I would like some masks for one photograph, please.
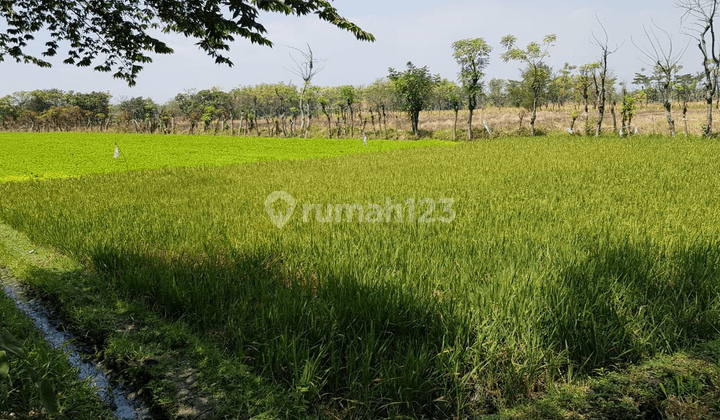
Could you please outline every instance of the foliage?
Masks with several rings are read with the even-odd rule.
[[[434,95],[433,102],[438,109],[449,109],[455,111],[459,111],[465,103],[463,96],[464,96],[464,92],[461,87],[460,87],[453,82],[446,79],[442,79],[437,84],[433,91]]]
[[[410,116],[413,132],[416,137],[419,136],[418,127],[419,114],[428,104],[431,98],[432,92],[435,85],[440,80],[439,76],[431,74],[426,66],[419,68],[415,66],[412,62],[408,62],[406,71],[399,72],[392,68],[389,68],[389,77],[398,95],[403,101],[402,107]]]
[[[553,103],[562,106],[568,101],[572,99],[574,92],[574,85],[575,79],[572,71],[577,70],[577,66],[571,65],[569,63],[565,63],[562,69],[558,73],[557,75],[553,76],[549,84],[548,89],[549,96],[548,100]]]
[[[674,85],[674,89],[677,95],[685,104],[694,98],[692,97],[696,91],[698,83],[700,80],[700,78],[687,73],[683,75],[678,75]]]
[[[462,87],[468,98],[467,102],[469,109],[474,109],[477,105],[477,97],[483,90],[482,78],[484,75],[483,71],[489,62],[489,55],[492,49],[482,38],[476,38],[474,39],[466,39],[457,41],[452,44],[453,50],[453,57],[461,68],[458,77]]]
[[[621,131],[620,133],[621,137],[624,136],[630,135],[631,126],[632,118],[636,115],[638,102],[642,103],[642,97],[641,92],[635,95],[629,95],[625,92],[623,92],[623,101],[621,109],[622,121]]]
[[[11,372],[9,368],[8,353],[21,359],[27,358],[27,351],[19,341],[5,328],[0,330],[0,348],[3,349],[0,353],[0,385],[9,380]],[[58,408],[54,390],[50,382],[47,378],[41,377],[33,368],[27,368],[27,374],[35,386],[37,387],[42,405],[49,414],[54,415],[58,414]],[[13,376],[16,373],[12,372]]]
[[[492,105],[499,107],[503,106],[506,102],[506,90],[508,82],[503,79],[493,78],[488,82],[487,86],[487,90],[486,94],[487,98]]]
[[[510,80],[507,86],[507,100],[510,105],[517,107],[522,107],[532,112],[534,104],[541,103],[549,99],[549,90],[552,75],[550,67],[546,65],[541,65],[534,71],[528,68],[523,71],[522,76],[522,80],[518,81]],[[534,79],[537,87],[535,89],[530,85]]]
[[[319,18],[337,27],[352,32],[359,40],[374,41],[374,37],[340,15],[327,0],[251,1],[245,0],[211,0],[204,2],[184,2],[173,0],[163,0],[141,3],[128,0],[108,0],[100,1],[72,0],[59,2],[54,0],[25,0],[17,2],[0,1],[0,18],[8,29],[0,35],[0,62],[6,55],[19,62],[32,63],[48,68],[50,63],[28,51],[36,33],[45,30],[50,31],[50,41],[46,42],[42,56],[53,57],[65,43],[70,45],[64,63],[87,67],[100,60],[93,70],[105,72],[115,71],[113,76],[134,85],[138,72],[153,59],[146,53],[169,54],[174,50],[156,37],[155,30],[161,30],[166,33],[177,33],[198,40],[197,45],[218,63],[233,65],[232,61],[224,54],[236,37],[245,38],[254,43],[271,46],[271,42],[265,35],[266,29],[258,20],[260,11],[300,16],[314,13]]]
[[[24,124],[32,127],[42,126],[48,129],[67,130],[81,126],[88,126],[103,123],[110,113],[110,94],[105,92],[78,93],[71,91],[67,92],[57,89],[22,91],[0,98],[0,122],[6,127]]]
[[[596,87],[597,72],[600,68],[600,62],[592,62],[580,66],[575,81],[575,89],[581,99],[584,101],[585,111],[587,114],[589,98],[594,95],[593,103],[596,101],[597,85]]]
[[[452,44],[454,58],[461,68],[458,78],[467,97],[467,104],[469,112],[468,131],[468,140],[472,140],[472,117],[473,111],[477,106],[478,95],[482,93],[483,89],[482,78],[484,75],[483,71],[489,62],[489,55],[492,49],[482,38],[477,38],[473,39],[466,39],[457,41]]]
[[[536,117],[536,109],[542,93],[547,87],[549,80],[549,67],[544,63],[544,59],[549,56],[549,48],[556,41],[556,37],[553,33],[545,36],[542,43],[530,42],[524,50],[516,46],[517,38],[512,35],[508,35],[502,38],[501,44],[507,51],[500,56],[505,62],[512,61],[520,61],[526,64],[527,68],[523,75],[525,84],[532,96],[532,114],[530,122],[531,130],[531,134],[535,136],[535,129],[534,125]]]

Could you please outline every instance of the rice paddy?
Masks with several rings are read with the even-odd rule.
[[[0,132],[0,182],[73,177],[94,174],[181,167],[220,166],[272,160],[292,160],[318,158],[436,145],[451,145],[451,143],[429,140],[414,142],[405,142],[373,140],[365,147],[360,139],[335,140],[325,139],[306,139],[250,138],[223,136],[204,136],[86,133],[22,133]],[[118,154],[114,158],[116,145]]]
[[[165,316],[191,319],[196,328],[217,338],[225,349],[264,377],[287,388],[310,408],[346,417],[467,417],[508,407],[577,374],[611,370],[716,339],[720,326],[720,144],[712,140],[662,138],[599,138],[559,137],[507,138],[447,147],[424,147],[364,154],[362,144],[335,148],[326,159],[255,161],[230,166],[166,164],[162,159],[147,171],[140,165],[129,171],[100,165],[59,172],[76,178],[0,183],[0,220],[40,243],[50,245],[101,272],[110,286],[133,298],[148,300]],[[49,169],[2,165],[0,179],[46,173]],[[384,209],[383,217],[354,219],[339,211],[355,204],[367,209]],[[253,139],[283,148],[290,157],[299,140]],[[281,190],[292,196],[293,203],[279,201],[266,206],[268,196]],[[112,141],[103,141],[103,157],[112,162]],[[280,229],[269,215],[274,212],[288,218]],[[142,154],[128,145],[128,159]],[[410,217],[411,208],[429,218]],[[449,207],[453,220],[440,220]]]

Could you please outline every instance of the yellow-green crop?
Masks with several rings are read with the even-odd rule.
[[[452,143],[430,140],[414,142],[404,142],[381,140],[371,140],[366,148],[360,139],[309,139],[247,138],[239,137],[90,133],[15,133],[5,132],[0,134],[0,182],[72,177],[83,175],[176,167],[221,166],[271,160],[291,160],[339,156],[435,145],[452,145]],[[114,149],[118,145],[119,156],[114,159]]]
[[[0,219],[39,242],[53,245],[107,274],[108,284],[138,298],[149,299],[167,314],[197,319],[197,326],[222,339],[228,350],[267,376],[285,384],[310,403],[367,416],[464,416],[513,401],[543,388],[570,370],[608,369],[716,337],[720,328],[720,144],[714,141],[654,138],[626,139],[549,137],[493,140],[451,147],[426,148],[301,161],[259,162],[220,168],[167,168],[154,171],[106,174],[43,182],[0,184]],[[405,211],[403,221],[318,220],[313,209],[337,205],[384,206],[388,199]],[[286,191],[295,199],[295,212],[281,230],[270,219],[264,202],[275,191]],[[407,220],[410,202],[427,211],[431,199],[438,205],[431,217],[439,217],[442,199],[452,199],[453,221],[425,223]]]

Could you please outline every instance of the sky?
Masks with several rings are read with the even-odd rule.
[[[268,31],[267,35],[274,44],[272,48],[250,44],[247,40],[239,39],[232,43],[229,56],[236,66],[217,65],[196,46],[195,41],[176,34],[159,35],[176,52],[171,55],[153,55],[153,63],[146,65],[132,88],[109,74],[62,64],[62,51],[49,69],[7,61],[0,62],[0,97],[14,92],[55,88],[80,92],[103,91],[113,94],[112,102],[137,96],[148,97],[163,104],[185,90],[218,87],[227,90],[240,86],[279,82],[301,84],[301,79],[290,71],[293,66],[291,47],[303,49],[309,44],[316,58],[323,60],[324,68],[313,80],[313,84],[322,86],[365,85],[388,75],[388,67],[403,70],[409,60],[417,66],[428,66],[430,72],[455,81],[459,68],[452,56],[451,44],[458,39],[482,38],[493,48],[484,78],[519,79],[522,65],[516,62],[504,63],[499,56],[504,52],[499,40],[509,34],[516,36],[521,48],[533,41],[540,41],[548,34],[558,35],[545,62],[558,70],[566,63],[581,65],[598,60],[601,50],[593,41],[593,35],[604,42],[603,25],[607,32],[608,46],[616,52],[609,56],[609,67],[620,80],[630,85],[635,73],[652,66],[636,46],[649,46],[643,27],[650,28],[654,23],[671,34],[676,52],[686,49],[681,61],[684,73],[697,73],[703,67],[696,41],[683,33],[682,11],[675,6],[675,0],[546,0],[542,1],[446,0],[334,0],[333,4],[342,15],[377,37],[374,43],[357,41],[353,35],[318,19],[313,15],[302,17],[263,13],[259,18]]]

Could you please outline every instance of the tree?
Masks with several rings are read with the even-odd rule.
[[[420,112],[425,108],[430,99],[434,85],[440,80],[439,76],[432,76],[426,66],[418,68],[411,62],[407,62],[407,71],[401,72],[396,71],[392,68],[389,68],[389,77],[398,95],[404,100],[403,108],[410,116],[413,133],[417,138],[419,137],[418,124]]]
[[[0,98],[0,124],[4,130],[10,125],[16,122],[20,115],[21,109],[18,105],[14,97],[9,95]]]
[[[468,140],[472,140],[472,122],[473,112],[477,105],[478,95],[483,91],[482,77],[484,76],[483,69],[489,64],[489,55],[492,49],[482,38],[476,38],[474,39],[466,39],[457,41],[452,44],[454,58],[461,68],[458,79],[467,97],[467,104],[469,112],[468,127]]]
[[[95,71],[114,72],[113,76],[124,80],[132,87],[143,64],[153,62],[148,53],[168,54],[173,52],[172,48],[156,37],[157,29],[167,33],[176,33],[198,40],[197,45],[219,64],[234,65],[224,53],[230,49],[229,44],[238,37],[260,45],[272,46],[272,42],[265,36],[267,29],[258,21],[260,11],[301,16],[313,13],[319,18],[341,29],[349,31],[359,40],[374,41],[374,37],[340,15],[328,0],[210,0],[189,2],[176,0],[155,0],[140,2],[129,0],[28,0],[16,1],[2,0],[0,4],[0,27],[7,28],[0,35],[0,62],[7,56],[19,62],[33,63],[42,67],[50,67],[51,63],[34,55],[33,41],[37,32],[48,31],[51,39],[45,43],[40,57],[54,57],[62,45],[69,45],[64,63],[84,67],[94,65]]]
[[[201,119],[204,111],[203,105],[197,93],[193,90],[189,90],[184,93],[178,94],[174,99],[178,107],[180,113],[186,117],[190,122],[190,133],[192,135],[197,124]]]
[[[621,46],[617,46],[614,50],[610,50],[608,44],[608,37],[607,32],[598,17],[598,22],[603,30],[604,36],[604,40],[601,42],[593,32],[594,44],[601,49],[600,63],[600,70],[599,75],[600,79],[599,83],[595,82],[596,88],[598,105],[597,107],[599,115],[597,121],[595,136],[599,137],[601,133],[605,109],[606,97],[606,85],[608,74],[608,57],[619,49]]]
[[[579,66],[579,72],[575,79],[575,90],[582,98],[584,106],[585,126],[586,134],[589,134],[589,122],[588,107],[590,88],[592,86],[595,72],[600,66],[599,62],[594,62]]]
[[[328,135],[331,139],[333,131],[332,128],[331,114],[333,111],[332,107],[337,100],[338,94],[337,89],[332,87],[324,87],[319,92],[317,100],[323,114],[326,116],[328,125]]]
[[[549,34],[543,39],[542,43],[532,42],[527,45],[526,49],[521,49],[516,46],[517,38],[512,35],[508,35],[502,38],[501,44],[507,51],[500,56],[506,62],[511,61],[520,61],[526,63],[527,69],[528,79],[533,96],[532,109],[532,114],[530,122],[531,130],[531,135],[535,136],[535,128],[534,126],[537,115],[537,106],[539,97],[543,88],[542,81],[547,80],[544,59],[549,56],[548,49],[556,40],[555,34]]]
[[[537,108],[537,104],[547,100],[548,90],[551,80],[552,70],[548,65],[543,64],[533,69],[529,67],[524,70],[522,74],[522,80],[518,81],[512,80],[508,80],[507,91],[507,99],[509,104],[522,109],[519,114],[520,118],[520,129],[527,110],[533,112]],[[531,133],[534,135],[533,121],[531,119]]]
[[[133,122],[136,132],[144,131],[148,128],[150,132],[154,132],[158,122],[159,112],[159,107],[151,98],[136,97],[128,99],[122,100],[118,105],[121,115],[121,119],[126,122]]]
[[[643,27],[645,35],[649,43],[649,46],[639,46],[635,44],[636,48],[654,65],[658,78],[657,78],[659,90],[666,112],[666,116],[668,123],[671,136],[675,137],[675,124],[671,114],[674,89],[673,87],[676,75],[681,67],[679,63],[687,47],[679,52],[673,52],[673,40],[669,33],[653,23],[656,28],[663,33],[668,42],[665,47],[651,26],[649,33],[647,28]]]
[[[637,109],[637,103],[638,99],[636,95],[628,95],[625,87],[623,85],[622,93],[623,97],[623,101],[621,109],[622,121],[622,125],[620,131],[620,137],[628,136],[631,132],[631,123]]]
[[[307,52],[301,50],[297,48],[291,47],[295,50],[299,52],[302,58],[299,62],[290,54],[295,66],[291,71],[303,79],[303,85],[300,92],[300,101],[301,129],[304,129],[304,138],[308,137],[309,132],[311,115],[309,102],[307,98],[308,93],[311,86],[312,78],[325,67],[317,68],[317,61],[309,44],[307,44]]]
[[[572,72],[578,67],[565,62],[563,69],[551,80],[551,87],[553,91],[553,96],[551,99],[559,105],[562,106],[572,97],[574,77],[573,78]]]
[[[504,106],[505,101],[505,92],[507,84],[506,80],[502,79],[494,78],[488,82],[487,89],[487,97],[491,104],[498,107]]]
[[[111,94],[106,92],[92,92],[88,94],[84,93],[75,93],[71,95],[70,103],[77,106],[87,112],[88,121],[87,119],[88,128],[93,123],[99,124],[100,129],[102,130],[104,121],[105,123],[110,114],[110,104]]]
[[[353,106],[355,105],[359,98],[359,97],[354,86],[350,85],[339,86],[339,94],[341,99],[344,103],[343,109],[348,109],[350,116],[350,136],[354,138],[354,110]]]
[[[436,86],[435,91],[436,102],[440,105],[440,109],[450,109],[454,111],[454,117],[453,135],[452,139],[456,141],[457,135],[457,127],[458,113],[464,103],[463,98],[465,91],[453,82],[443,78]]]
[[[691,98],[694,91],[695,91],[697,82],[701,78],[696,78],[689,74],[676,76],[676,83],[674,84],[674,88],[679,98],[682,102],[683,120],[684,121],[685,137],[688,138],[687,112],[688,108],[687,105]]]
[[[632,80],[632,84],[642,87],[640,88],[647,93],[650,93],[651,90],[654,91],[654,87],[652,85],[653,81],[651,77],[646,75],[642,73],[635,73],[634,79]],[[643,72],[647,69],[641,67],[641,72]]]
[[[393,108],[395,101],[395,97],[391,83],[387,78],[381,78],[374,82],[365,89],[365,98],[371,107],[371,119],[374,119],[373,107],[378,116],[378,124],[382,133],[384,125],[384,138],[388,138],[387,123],[387,112]],[[377,139],[377,134],[374,135]]]
[[[688,18],[692,18],[696,21],[688,33],[691,36],[698,42],[698,46],[703,56],[703,65],[705,77],[705,96],[707,111],[707,121],[704,132],[705,137],[710,137],[712,134],[712,103],[717,87],[717,83],[720,72],[720,57],[715,49],[716,43],[714,24],[714,20],[718,12],[718,8],[720,5],[720,0],[677,0],[676,6],[685,10],[683,17],[683,22]],[[710,34],[710,48],[708,48],[706,37]]]

